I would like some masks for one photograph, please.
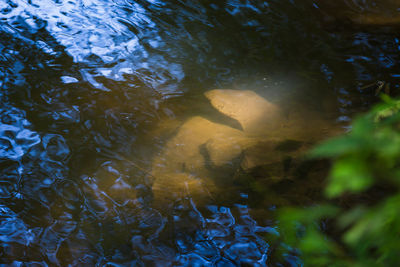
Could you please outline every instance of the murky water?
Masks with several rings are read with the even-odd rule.
[[[304,167],[298,160],[299,155],[314,143],[330,135],[325,129],[343,129],[355,111],[363,111],[376,99],[374,89],[360,89],[365,85],[379,81],[390,82],[391,93],[395,93],[400,75],[397,64],[400,47],[394,28],[347,24],[339,4],[337,20],[323,18],[325,13],[334,14],[332,6],[327,13],[319,2],[286,0],[256,1],[81,0],[77,1],[51,0],[0,0],[0,246],[0,264],[16,266],[97,265],[118,266],[248,266],[301,266],[301,260],[294,250],[279,248],[271,243],[279,233],[274,223],[275,207],[299,203],[311,203],[319,197],[319,179],[309,181],[304,177],[320,177],[325,170],[323,166]],[[206,159],[198,173],[183,165],[181,174],[194,176],[203,183],[205,173],[218,190],[216,196],[206,196],[206,201],[182,187],[152,190],[157,166],[173,162],[167,148],[189,139],[175,139],[193,117],[210,125],[223,125],[236,133],[244,130],[238,121],[217,111],[203,94],[213,88],[227,88],[253,91],[299,122],[293,129],[309,129],[307,133],[295,130],[274,144],[274,155],[280,156],[266,164],[256,163],[272,146],[265,139],[244,156],[254,161],[252,172],[244,172],[243,158],[228,158],[229,166],[207,166],[207,157],[226,158],[216,141],[203,143],[209,154],[194,154]],[[351,2],[350,12],[373,11],[374,5]],[[161,191],[171,199],[164,208],[152,201]],[[274,255],[274,251],[284,251],[282,257]],[[200,129],[196,134],[208,141]],[[171,182],[181,178],[173,175]]]

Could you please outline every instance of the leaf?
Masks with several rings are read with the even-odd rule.
[[[400,210],[400,101],[383,96],[384,103],[377,106],[366,115],[360,117],[353,122],[352,131],[345,136],[339,137],[325,142],[310,152],[309,157],[318,158],[322,157],[333,158],[333,164],[330,174],[328,184],[325,188],[325,195],[330,198],[338,197],[347,192],[360,196],[361,201],[367,196],[365,190],[369,189],[377,181],[380,186],[373,190],[374,195],[368,196],[368,206],[357,206],[356,202],[345,209],[324,205],[320,205],[302,209],[291,209],[286,215],[286,219],[290,226],[291,232],[285,232],[283,236],[290,233],[301,252],[305,262],[309,266],[397,266],[400,249]],[[321,218],[332,218],[338,223],[339,229],[333,229],[333,233],[344,231],[339,237],[343,242],[335,242],[336,238],[329,239],[319,226]],[[373,196],[377,196],[374,202]]]
[[[314,158],[320,158],[337,157],[346,154],[350,153],[354,153],[359,150],[363,148],[364,142],[361,141],[363,140],[355,139],[349,136],[345,136],[341,137],[335,138],[321,144],[314,149],[309,153],[309,157]]]
[[[357,206],[339,217],[338,219],[338,223],[341,228],[345,228],[348,227],[355,222],[359,220],[364,216],[366,212],[366,208],[361,206]]]
[[[352,156],[350,157],[345,157],[338,160],[334,165],[331,171],[330,181],[325,191],[326,195],[330,198],[337,197],[345,192],[360,192],[365,190],[371,186],[374,182],[374,179],[367,166],[367,163],[361,158]]]
[[[324,236],[318,231],[314,230],[309,230],[307,234],[302,240],[301,245],[302,250],[306,253],[314,253],[318,252],[323,254],[329,252],[337,250],[334,244],[334,243]]]
[[[358,139],[363,140],[369,139],[370,135],[376,128],[376,124],[370,119],[366,116],[362,116],[353,121],[352,127],[351,136]]]

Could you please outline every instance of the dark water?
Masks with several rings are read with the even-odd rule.
[[[283,257],[271,257],[275,249],[269,242],[280,234],[274,223],[275,205],[273,195],[288,196],[285,204],[292,204],[305,196],[292,188],[286,192],[277,189],[264,199],[262,195],[253,201],[248,189],[238,190],[236,199],[200,207],[189,197],[178,199],[172,211],[159,210],[152,205],[150,168],[153,155],[162,148],[169,133],[159,134],[157,125],[167,120],[183,120],[202,110],[199,106],[203,92],[215,88],[249,89],[262,92],[283,105],[285,97],[293,97],[322,110],[328,106],[336,112],[332,122],[347,122],[355,111],[365,110],[375,99],[373,90],[361,90],[362,86],[379,80],[391,83],[391,89],[395,92],[400,73],[397,65],[400,45],[394,30],[352,26],[338,21],[323,21],[317,4],[310,1],[277,0],[265,1],[235,1],[82,0],[76,1],[52,0],[0,0],[0,254],[0,263],[15,266],[79,266],[83,265],[132,266],[266,266],[302,266],[301,260],[291,248],[284,248]]]

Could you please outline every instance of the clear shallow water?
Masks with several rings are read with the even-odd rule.
[[[268,191],[254,192],[244,183],[239,183],[234,195],[208,206],[199,206],[190,198],[178,199],[174,208],[167,212],[152,206],[151,179],[148,174],[154,154],[161,150],[180,122],[194,115],[212,115],[202,94],[212,88],[252,89],[282,106],[289,105],[295,100],[317,111],[332,114],[331,121],[348,121],[354,111],[362,111],[375,100],[373,91],[360,90],[363,85],[380,80],[391,82],[393,92],[400,76],[396,63],[399,53],[399,40],[391,31],[354,27],[338,22],[327,24],[321,20],[318,8],[310,1],[161,1],[33,1],[2,1],[0,5],[0,217],[0,263],[20,266],[24,263],[43,265],[127,265],[228,266],[301,265],[301,261],[293,254],[280,261],[271,256],[275,248],[268,243],[279,231],[274,224],[274,206],[313,200],[315,187],[304,184],[302,189],[275,186]]]

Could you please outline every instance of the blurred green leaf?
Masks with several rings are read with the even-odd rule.
[[[359,117],[353,121],[352,131],[345,135],[327,141],[318,146],[309,153],[310,158],[331,158],[333,162],[325,192],[326,196],[334,201],[345,199],[348,192],[359,202],[331,205],[316,205],[312,207],[287,209],[281,213],[281,228],[285,230],[285,240],[291,240],[303,253],[305,263],[309,266],[398,266],[398,255],[400,255],[400,140],[400,100],[382,94],[383,103],[373,107],[369,113]],[[337,223],[329,225],[341,235],[333,238],[325,233],[320,226],[326,217],[332,219]],[[377,199],[369,197],[366,190],[371,188],[374,184],[385,185],[385,190],[373,188],[371,192],[378,189]],[[363,206],[360,201],[366,197],[370,203]]]
[[[362,140],[352,138],[348,136],[338,137],[339,138],[332,139],[321,144],[315,148],[309,153],[309,157],[314,158],[321,158],[336,157],[345,154],[349,153],[353,153],[363,148],[365,144]]]
[[[362,216],[363,217],[366,212],[366,208],[365,207],[357,206],[348,212],[344,214],[338,218],[338,224],[342,229],[350,226],[355,222],[359,220]]]
[[[353,137],[358,139],[359,140],[365,140],[363,141],[370,139],[370,135],[369,134],[373,132],[376,128],[376,124],[370,119],[366,116],[361,116],[354,120],[352,126],[352,130],[350,134]]]
[[[329,241],[329,239],[324,236],[318,231],[315,230],[315,229],[311,229],[313,230],[308,231],[307,235],[305,235],[301,242],[302,251],[305,253],[313,253],[318,251],[321,252],[328,253],[336,250],[336,248],[333,242]]]
[[[330,179],[329,183],[326,188],[325,192],[327,196],[331,198],[336,197],[346,192],[360,192],[366,189],[372,185],[374,181],[372,175],[369,171],[368,167],[365,161],[361,158],[354,156],[342,158],[336,161],[331,171]]]

